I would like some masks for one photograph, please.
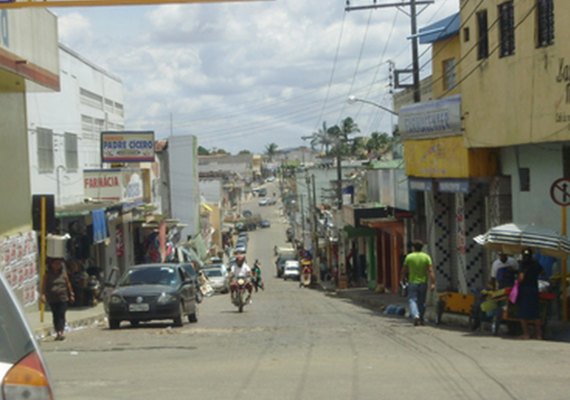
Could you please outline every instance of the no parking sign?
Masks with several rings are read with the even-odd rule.
[[[564,178],[560,178],[554,182],[551,186],[550,191],[550,195],[553,201],[557,204],[564,207],[570,205],[570,179]]]

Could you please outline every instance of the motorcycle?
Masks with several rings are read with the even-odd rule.
[[[309,266],[305,266],[301,274],[300,279],[299,286],[302,287],[310,287],[311,283],[312,275],[312,270]]]
[[[84,304],[88,306],[93,306],[102,300],[103,290],[103,286],[99,278],[95,275],[90,275],[87,280],[87,283],[85,289],[85,300],[87,304]]]
[[[240,313],[243,312],[243,307],[248,304],[250,299],[250,295],[247,288],[248,282],[246,278],[240,277],[235,281],[235,287],[232,293],[232,302],[238,309]]]

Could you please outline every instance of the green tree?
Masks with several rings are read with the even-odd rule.
[[[276,143],[271,143],[265,146],[265,152],[271,161],[273,160],[273,158],[277,152],[278,146]]]
[[[210,151],[206,149],[206,148],[202,146],[198,146],[198,155],[210,155]]]
[[[334,153],[340,152],[340,154],[345,156],[350,154],[351,150],[351,146],[348,143],[350,135],[354,133],[360,132],[359,126],[355,123],[351,117],[348,117],[341,121],[340,127],[336,125],[328,129],[329,136],[334,144]]]
[[[320,151],[325,150],[325,154],[329,153],[329,149],[333,142],[331,137],[329,134],[327,126],[326,121],[324,121],[321,128],[315,132],[311,136],[311,140],[310,144],[312,149],[315,150],[320,146]]]
[[[376,157],[380,157],[388,152],[392,150],[394,143],[394,138],[386,133],[373,132],[367,142],[366,147],[370,154]]]
[[[239,151],[238,155],[249,154],[251,154],[251,151],[246,149]]]

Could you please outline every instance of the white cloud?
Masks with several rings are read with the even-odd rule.
[[[122,78],[125,85],[125,105],[128,128],[155,128],[158,136],[169,134],[171,113],[175,132],[196,133],[206,147],[216,147],[236,151],[249,147],[254,151],[262,151],[267,143],[274,142],[283,147],[303,143],[300,137],[309,134],[321,125],[324,119],[330,127],[346,116],[358,116],[360,125],[368,130],[390,130],[390,118],[374,109],[346,105],[345,99],[352,92],[390,106],[387,86],[388,68],[384,61],[395,60],[399,69],[407,67],[411,58],[410,44],[406,38],[411,30],[409,18],[394,8],[372,11],[356,11],[345,14],[343,0],[281,0],[270,2],[171,5],[155,7],[113,7],[97,10],[84,9],[60,15],[61,40],[83,56]],[[458,0],[438,0],[419,16],[419,27],[458,11]],[[352,0],[356,2],[369,4],[370,0]],[[333,66],[335,75],[329,88]],[[361,47],[367,30],[367,42]],[[428,67],[421,76],[430,73]],[[428,54],[421,60],[430,60]],[[337,62],[333,65],[338,50]]]

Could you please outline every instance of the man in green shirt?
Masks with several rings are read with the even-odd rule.
[[[414,326],[420,325],[424,325],[425,301],[426,303],[428,276],[430,281],[430,290],[435,290],[435,276],[433,270],[431,257],[426,253],[422,251],[423,246],[423,242],[417,240],[412,243],[413,251],[406,256],[402,270],[401,275],[404,279],[407,275],[408,285],[408,299],[410,315],[414,322]]]

